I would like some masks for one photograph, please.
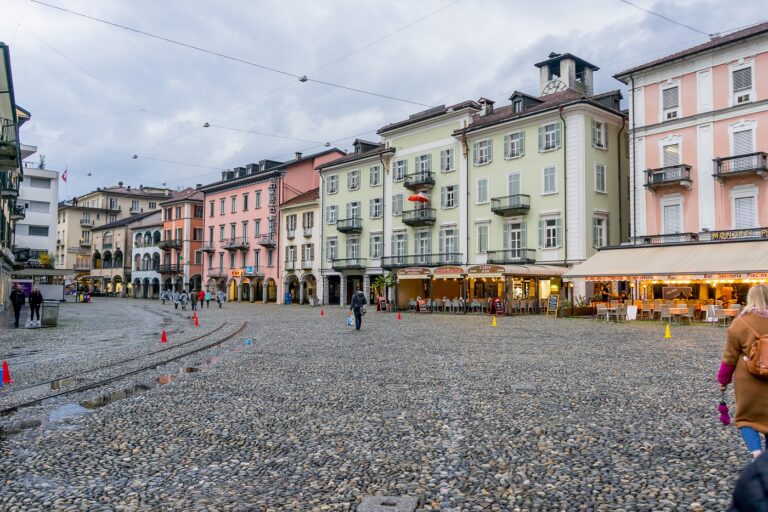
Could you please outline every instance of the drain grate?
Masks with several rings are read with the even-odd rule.
[[[415,497],[403,496],[367,496],[362,498],[361,502],[357,508],[357,512],[414,512],[419,504],[419,499]]]

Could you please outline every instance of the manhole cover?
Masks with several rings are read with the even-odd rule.
[[[406,496],[365,496],[357,508],[357,512],[414,512],[418,506],[419,498]]]

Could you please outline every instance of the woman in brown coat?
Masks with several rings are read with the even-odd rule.
[[[755,457],[759,456],[763,449],[760,434],[765,435],[768,441],[768,381],[755,376],[747,370],[746,361],[752,344],[757,338],[756,334],[763,335],[768,333],[768,285],[756,285],[750,289],[747,298],[747,305],[738,318],[734,320],[728,330],[722,361],[718,375],[721,390],[725,390],[733,379],[735,389],[736,405],[735,421],[750,452]]]

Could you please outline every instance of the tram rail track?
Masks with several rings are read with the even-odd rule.
[[[19,410],[43,403],[47,401],[105,386],[112,383],[131,376],[150,370],[159,366],[163,366],[197,353],[216,347],[242,333],[247,326],[248,322],[244,322],[237,330],[213,342],[189,351],[139,368],[90,383],[79,386],[50,395],[45,396],[23,402],[3,408],[0,412],[0,416],[8,416],[15,413]],[[210,332],[215,332],[224,327],[225,323]],[[206,336],[206,334],[193,340],[184,343],[190,343]],[[103,367],[106,368],[117,366],[117,363]],[[167,350],[166,349],[151,353],[154,354]],[[182,345],[177,345],[173,348],[177,348]],[[139,358],[131,358],[131,361]],[[123,363],[128,362],[128,360],[124,360]]]

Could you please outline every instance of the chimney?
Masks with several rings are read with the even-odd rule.
[[[140,184],[140,185],[139,189],[142,190],[143,190],[144,186],[143,188],[143,184]]]
[[[482,97],[477,101],[481,106],[480,117],[489,115],[493,113],[493,109],[494,101],[483,97]]]
[[[121,181],[119,181],[118,184],[119,187],[122,187],[123,186],[123,182]]]
[[[127,187],[127,191],[130,191],[131,190],[131,186],[129,184]]]
[[[300,152],[295,152],[295,158],[296,160],[300,160],[302,157],[302,153]]]
[[[201,184],[196,184],[196,188],[199,189],[204,185]]]

